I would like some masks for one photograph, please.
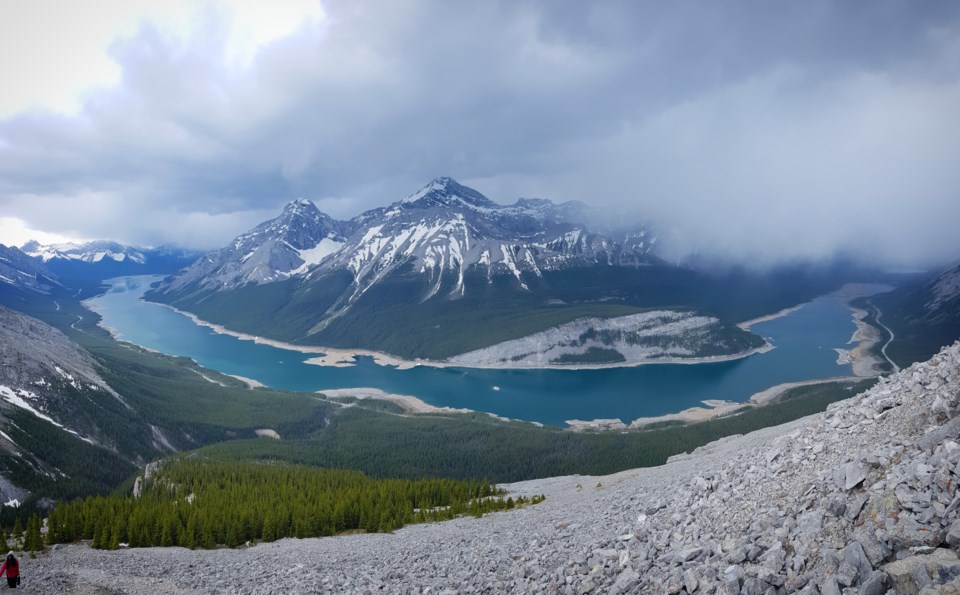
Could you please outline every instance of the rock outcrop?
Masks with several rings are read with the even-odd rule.
[[[825,413],[746,435],[725,439],[657,468],[636,470],[602,478],[564,477],[524,482],[506,487],[519,494],[546,493],[547,502],[522,510],[402,529],[391,535],[360,535],[308,540],[288,540],[237,550],[194,551],[162,549],[103,552],[76,545],[62,548],[27,563],[32,581],[46,592],[73,592],[81,586],[135,593],[157,592],[486,593],[824,594],[931,594],[960,592],[960,490],[960,343],[946,348],[930,360],[883,379],[871,390],[831,406]]]

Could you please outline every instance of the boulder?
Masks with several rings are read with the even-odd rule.
[[[904,512],[899,515],[898,520],[889,532],[889,541],[896,546],[906,549],[916,547],[937,547],[943,542],[944,532],[941,527],[922,524],[916,521],[909,513]]]
[[[943,571],[949,572],[952,568],[960,566],[960,560],[954,551],[943,548],[938,548],[933,553],[913,556],[898,560],[885,565],[883,569],[889,577],[891,586],[901,595],[918,595],[924,587],[932,585],[935,576],[938,580]]]
[[[949,439],[956,440],[960,435],[960,417],[955,417],[945,424],[934,429],[922,436],[917,442],[917,446],[924,450],[932,453],[937,446]]]

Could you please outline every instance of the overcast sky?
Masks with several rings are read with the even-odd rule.
[[[651,2],[384,0],[378,2],[131,0],[10,0],[0,6],[0,243],[21,244],[28,236],[119,240],[140,246],[171,242],[211,249],[275,214],[290,200],[306,196],[329,214],[343,219],[402,198],[438,175],[450,175],[502,204],[522,196],[583,201],[607,212],[649,217],[669,231],[676,248],[761,263],[842,253],[907,267],[960,256],[960,2],[945,1]]]

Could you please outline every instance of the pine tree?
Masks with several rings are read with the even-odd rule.
[[[169,547],[174,545],[174,536],[173,521],[170,517],[165,515],[161,520],[161,530],[160,534],[159,545],[163,547]]]
[[[180,545],[192,549],[196,548],[198,544],[199,530],[198,532],[197,514],[195,510],[190,515]]]
[[[35,513],[29,518],[27,526],[26,533],[24,540],[24,549],[30,553],[32,558],[36,551],[42,551],[44,547],[40,529],[41,523],[39,516]]]
[[[23,533],[23,527],[20,519],[18,515],[15,519],[12,536],[16,545],[17,549],[19,549],[22,547]]]
[[[122,524],[121,517],[118,516],[112,526],[109,540],[107,544],[107,549],[114,550],[118,549],[120,541],[122,529]]]

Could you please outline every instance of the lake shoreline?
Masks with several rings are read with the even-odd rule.
[[[851,304],[852,299],[877,293],[876,285],[847,285],[825,296],[840,298],[856,327],[848,342],[856,344],[851,349],[836,348],[838,366],[851,365],[853,376],[837,376],[784,383],[759,391],[744,401],[730,401],[711,398],[710,391],[703,391],[698,401],[686,400],[687,409],[673,413],[648,417],[638,417],[627,423],[619,419],[569,419],[557,416],[549,422],[553,426],[579,431],[639,429],[659,422],[670,421],[694,423],[732,414],[749,407],[759,407],[774,401],[784,392],[794,387],[877,376],[884,361],[874,353],[881,337],[879,330],[865,321],[870,318],[866,311]],[[174,313],[182,315],[194,325],[236,339],[312,356],[298,361],[332,368],[368,366],[368,357],[375,365],[398,369],[407,369],[421,366],[426,369],[451,368],[484,370],[524,371],[532,369],[525,366],[465,366],[427,360],[405,360],[384,353],[357,349],[333,349],[316,346],[296,345],[231,330],[169,305],[137,298],[143,304],[157,304]],[[394,395],[375,388],[353,388],[318,391],[331,395],[334,402],[337,398],[376,399],[390,401],[397,405],[406,413],[452,414],[457,413],[483,413],[493,405],[485,401],[472,403],[463,409],[431,405],[420,398],[408,395]],[[703,358],[668,359],[600,365],[543,366],[533,369],[554,370],[587,370],[634,367],[657,363],[686,365],[736,360],[773,349],[775,339],[766,338],[763,346],[743,353]],[[786,308],[774,313],[739,323],[741,328],[784,317],[812,303],[808,302]],[[101,317],[100,326],[119,340],[125,340],[117,328],[113,328]],[[252,388],[263,386],[258,380],[234,374],[234,378],[241,380]],[[501,387],[494,385],[492,390],[499,391]],[[691,402],[702,404],[690,407]],[[243,370],[236,370],[242,374],[249,374]],[[87,303],[92,311],[98,310]],[[844,341],[838,338],[834,344]]]
[[[837,382],[854,383],[858,381],[879,376],[884,359],[873,351],[880,341],[881,334],[879,329],[865,322],[869,312],[851,305],[854,299],[876,294],[870,285],[849,283],[827,295],[844,299],[856,328],[848,343],[857,343],[851,350],[838,349],[838,364],[850,363],[853,374],[849,376],[841,376],[778,384],[758,392],[743,402],[719,400],[703,400],[703,405],[689,408],[679,412],[635,419],[628,424],[619,419],[567,420],[567,426],[574,431],[613,431],[641,429],[652,424],[675,421],[686,424],[705,421],[732,414],[744,409],[761,407],[774,403],[786,392],[794,388]],[[797,311],[810,303],[807,302],[737,324],[742,330],[748,330],[752,325],[777,319]]]
[[[688,365],[734,361],[772,350],[776,347],[767,341],[761,346],[732,354],[694,358],[662,358],[602,364],[540,365],[536,366],[500,364],[494,365],[467,365],[442,361],[418,359],[410,360],[382,352],[362,349],[348,349],[298,345],[232,330],[221,325],[203,320],[194,314],[164,303],[148,301],[149,303],[164,307],[188,318],[196,324],[210,329],[216,333],[281,349],[316,355],[304,361],[308,364],[321,366],[342,367],[355,365],[354,357],[369,357],[378,365],[391,366],[401,370],[421,366],[427,366],[435,368],[447,368],[509,370],[569,370],[573,371],[615,369],[657,364]]]

